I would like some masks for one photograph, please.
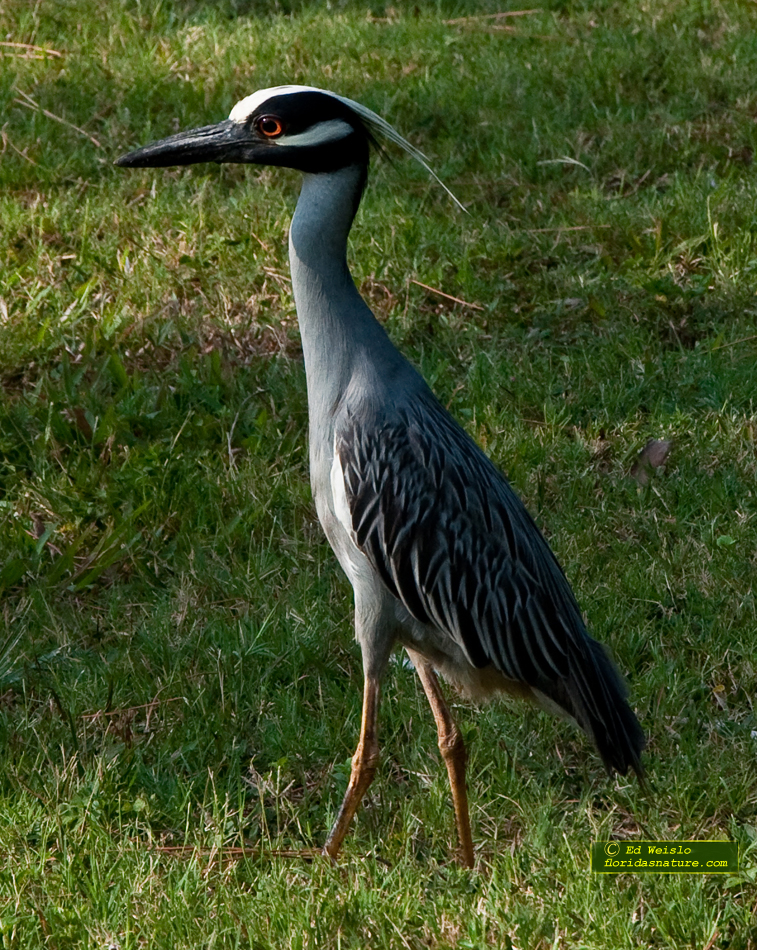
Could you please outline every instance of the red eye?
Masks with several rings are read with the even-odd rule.
[[[284,131],[284,125],[281,119],[272,115],[265,115],[260,117],[256,121],[256,128],[262,135],[268,138],[275,138],[281,135]]]

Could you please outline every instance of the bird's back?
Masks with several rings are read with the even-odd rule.
[[[443,632],[461,648],[471,666],[480,670],[493,667],[511,682],[523,684],[567,712],[593,738],[606,765],[624,774],[631,765],[639,774],[644,737],[634,714],[625,701],[625,687],[603,647],[588,635],[570,585],[544,537],[503,475],[418,378],[412,385],[386,389],[376,401],[344,401],[336,420],[335,449],[343,475],[352,538],[389,590],[417,622]]]

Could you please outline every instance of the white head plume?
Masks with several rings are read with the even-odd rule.
[[[419,163],[444,190],[461,210],[466,211],[461,202],[444,183],[429,164],[425,155],[403,137],[384,119],[365,106],[355,101],[332,92],[315,87],[295,85],[284,85],[256,91],[236,104],[229,115],[230,121],[243,122],[269,98],[301,92],[316,92],[331,96],[344,104],[358,115],[372,134],[389,140],[404,150]]]

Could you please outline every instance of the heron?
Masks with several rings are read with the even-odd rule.
[[[436,723],[439,749],[448,772],[462,864],[472,868],[474,857],[466,782],[467,750],[440,686],[440,677],[461,695],[475,701],[498,694],[520,697],[573,721],[591,738],[609,773],[643,775],[644,733],[627,700],[627,688],[605,647],[589,635],[567,577],[537,525],[500,470],[438,400],[415,367],[400,353],[357,290],[347,263],[347,240],[367,181],[371,146],[394,143],[415,158],[452,195],[420,152],[379,115],[356,101],[316,87],[287,85],[258,90],[237,103],[226,120],[175,134],[119,157],[115,164],[127,167],[181,166],[204,162],[281,166],[301,171],[304,180],[289,231],[290,269],[307,379],[310,479],[317,514],[326,536],[353,589],[355,633],[362,655],[364,682],[360,732],[345,796],[322,851],[335,860],[359,805],[374,777],[379,762],[378,718],[381,681],[393,651],[404,648],[416,670]]]

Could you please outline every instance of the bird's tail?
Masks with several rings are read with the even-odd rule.
[[[614,770],[625,776],[631,767],[642,781],[645,772],[641,762],[641,753],[646,744],[646,738],[635,714],[626,701],[627,688],[604,646],[587,636],[586,645],[588,657],[570,656],[568,677],[561,682],[555,698],[576,720],[585,732],[592,738],[610,775]]]

